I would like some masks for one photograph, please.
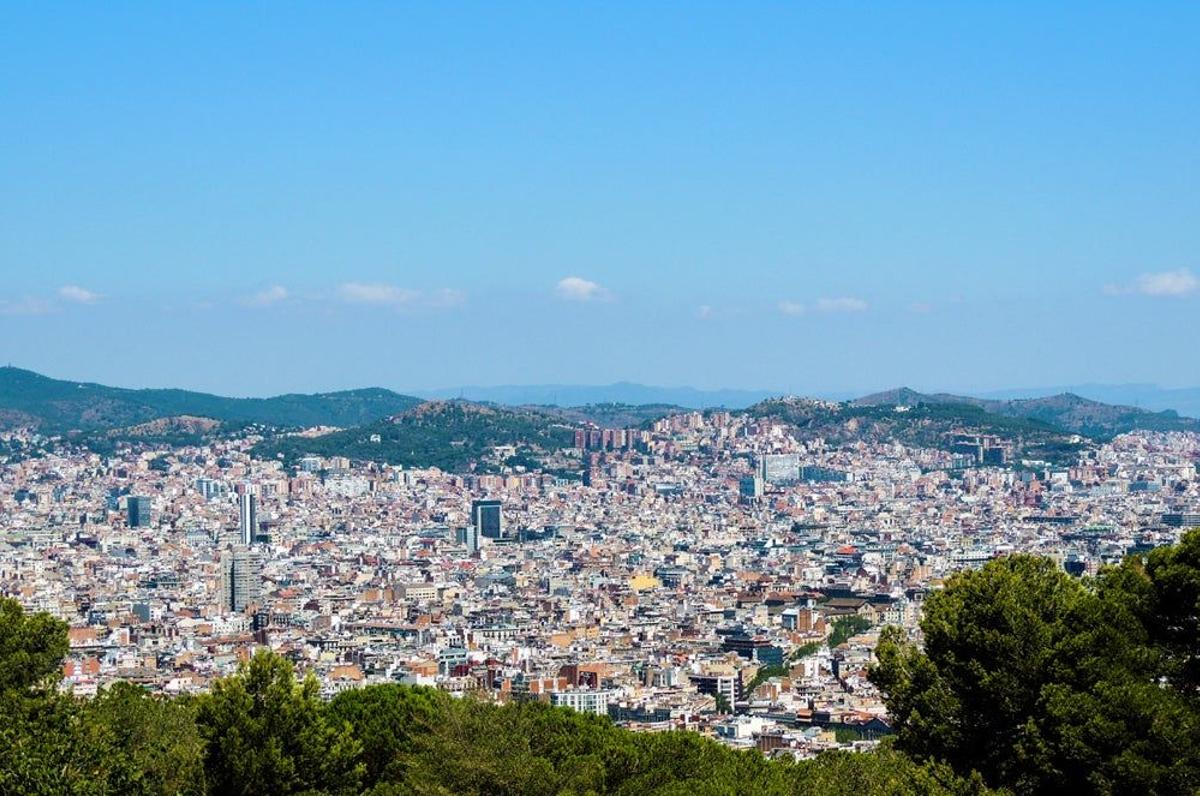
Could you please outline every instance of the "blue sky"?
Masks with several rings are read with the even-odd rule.
[[[1193,4],[916,4],[650,3],[410,4],[384,3],[4,4],[0,18],[0,359],[57,376],[133,386],[172,385],[242,395],[374,385],[413,389],[463,384],[636,382],[819,392],[909,386],[971,390],[1087,382],[1200,383],[1200,6]]]

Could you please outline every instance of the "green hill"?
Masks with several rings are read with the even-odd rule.
[[[1011,443],[1014,450],[1025,457],[1065,462],[1073,461],[1079,446],[1071,441],[1072,432],[1038,419],[992,413],[977,405],[951,402],[839,403],[792,398],[781,398],[761,402],[746,410],[752,416],[775,419],[792,425],[801,439],[823,438],[835,444],[843,444],[861,440],[871,442],[897,442],[912,446],[949,449],[954,433],[995,435]]]
[[[691,411],[683,407],[671,404],[650,404],[596,403],[569,407],[545,406],[531,406],[530,408],[560,417],[573,424],[592,423],[603,428],[619,428],[642,427],[666,416]]]
[[[265,441],[254,448],[253,453],[261,458],[280,457],[290,462],[304,455],[339,456],[413,467],[437,467],[449,471],[465,471],[490,459],[496,446],[516,446],[520,463],[534,464],[553,450],[573,445],[574,429],[555,415],[535,408],[511,408],[460,401],[430,401],[381,421],[317,437],[283,436]]]
[[[1172,411],[1156,412],[1095,402],[1069,393],[1041,398],[1010,400],[990,400],[942,393],[926,394],[906,388],[899,388],[840,403],[788,397],[763,401],[745,410],[753,416],[776,419],[793,426],[802,438],[822,437],[837,444],[859,440],[874,441],[894,441],[909,445],[948,449],[954,433],[994,435],[1008,441],[1021,457],[1061,463],[1073,462],[1081,446],[1078,437],[1100,442],[1134,430],[1167,431],[1200,431],[1200,421],[1182,417]]]
[[[852,404],[859,407],[928,406],[967,405],[977,407],[992,415],[1039,421],[1062,430],[1098,439],[1105,439],[1135,430],[1163,431],[1200,431],[1200,420],[1184,417],[1171,410],[1155,412],[1128,406],[1118,406],[1095,401],[1070,393],[1036,398],[1005,400],[984,399],[943,393],[923,394],[905,387],[859,398]]]
[[[158,419],[183,416],[209,418],[228,423],[253,423],[285,427],[302,427],[319,425],[348,426],[361,425],[404,411],[419,403],[419,399],[376,387],[321,394],[289,394],[266,398],[232,398],[177,389],[125,389],[90,383],[59,380],[14,367],[2,367],[0,371],[0,429],[27,426],[49,433],[108,430],[134,426]]]

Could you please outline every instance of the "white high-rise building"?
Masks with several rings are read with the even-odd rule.
[[[250,488],[247,484],[245,489],[239,495],[239,528],[242,545],[251,546],[256,540],[258,531],[257,508],[257,497]]]

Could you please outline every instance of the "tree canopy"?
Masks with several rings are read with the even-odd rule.
[[[923,650],[906,640],[897,628],[886,630],[870,677],[882,689],[897,732],[897,747],[920,760],[942,760],[961,773],[979,771],[990,785],[1031,793],[1062,791],[1084,793],[1194,793],[1200,784],[1200,718],[1192,675],[1196,661],[1196,595],[1200,593],[1200,532],[1193,531],[1177,546],[1153,551],[1147,559],[1132,558],[1088,583],[1071,578],[1048,559],[1020,554],[992,561],[980,570],[958,573],[927,600],[922,622]]]
[[[330,715],[318,698],[319,686],[313,674],[297,683],[290,661],[263,649],[246,662],[235,676],[216,681],[210,692],[199,699],[196,721],[206,745],[205,770],[210,789],[223,794],[284,795],[315,790],[330,794],[352,794],[358,792],[364,766],[357,760],[362,749],[349,724]]]

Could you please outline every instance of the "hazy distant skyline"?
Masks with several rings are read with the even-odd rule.
[[[416,392],[461,385],[638,383],[821,394],[858,393],[902,385],[969,392],[1082,383],[1200,386],[1200,60],[1200,6],[886,5],[828,8],[694,4],[397,6],[301,4],[6,8],[0,28],[0,90],[6,98],[0,150],[0,360],[63,378],[130,386],[175,386],[239,396],[377,385]]]

